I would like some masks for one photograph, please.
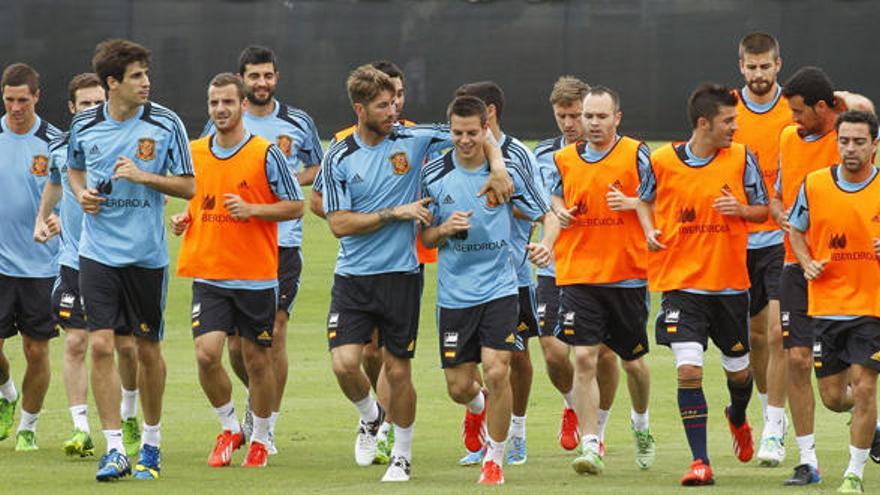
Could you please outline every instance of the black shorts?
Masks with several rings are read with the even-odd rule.
[[[765,308],[770,300],[779,300],[779,286],[784,260],[784,244],[780,244],[766,247],[747,250],[747,262],[750,284],[749,294],[750,298],[750,316],[755,316]]]
[[[73,268],[62,265],[53,287],[51,297],[51,308],[54,320],[62,329],[86,329],[86,323],[82,305],[82,300],[79,289],[79,271]]]
[[[533,337],[540,336],[538,310],[536,293],[534,285],[518,287],[518,302],[519,306],[518,313],[518,321],[515,326],[517,330],[517,334],[524,342]]]
[[[167,267],[157,268],[147,268],[134,266],[112,267],[84,257],[80,257],[80,276],[79,281],[87,327],[90,331],[112,329],[118,334],[135,336],[158,342],[162,340],[164,331],[163,313],[165,302],[168,272]]]
[[[669,291],[662,294],[661,310],[657,315],[655,326],[656,343],[664,345],[681,342],[698,342],[706,349],[710,338],[726,357],[739,357],[749,353],[749,306],[748,293],[725,295],[715,295],[697,294],[681,291]]]
[[[463,363],[481,363],[481,351],[482,347],[503,351],[516,351],[524,349],[523,339],[513,330],[519,297],[512,295],[497,299],[475,306],[464,308],[437,308],[441,367],[450,368]]]
[[[331,300],[327,323],[328,340],[330,349],[347,344],[364,344],[371,341],[374,329],[379,328],[379,345],[396,357],[410,358],[414,356],[419,323],[421,275],[416,273],[392,273],[358,276],[334,275],[334,282],[331,291]]]
[[[780,308],[783,345],[785,349],[796,347],[813,347],[814,339],[814,330],[811,318],[807,315],[808,293],[808,285],[800,264],[789,264],[784,266],[780,281]]]
[[[278,292],[277,311],[284,311],[289,315],[293,307],[300,285],[300,280],[302,268],[302,255],[299,247],[279,247],[278,258],[278,281],[279,285]]]
[[[277,301],[276,288],[260,289],[228,289],[201,282],[193,282],[192,291],[192,332],[194,338],[210,332],[221,331],[229,335],[238,335],[264,347],[271,347],[273,338],[273,330]]]
[[[813,348],[815,375],[819,378],[830,376],[845,370],[851,365],[858,364],[880,372],[880,318],[872,317],[859,317],[855,319],[842,321],[813,318],[812,321],[816,336]]]
[[[650,303],[647,287],[627,288],[607,287],[583,284],[561,286],[560,314],[561,318],[561,331],[558,337],[564,342],[573,346],[591,346],[605,344],[626,361],[631,361],[649,353],[649,344],[646,330]]]
[[[560,330],[558,326],[558,321],[560,297],[560,290],[556,285],[555,277],[545,276],[538,276],[537,293],[537,306],[539,337],[557,336]]]
[[[35,340],[46,340],[59,336],[54,323],[50,305],[52,288],[55,280],[53,277],[43,278],[12,277],[0,274],[0,339],[5,339],[13,337],[19,332],[28,337]]]

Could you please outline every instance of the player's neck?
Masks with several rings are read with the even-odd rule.
[[[359,139],[368,146],[372,147],[381,143],[386,137],[386,135],[375,132],[366,125],[359,121],[357,125],[356,132]]]
[[[487,161],[484,151],[480,151],[470,158],[461,157],[457,150],[454,153],[456,163],[463,168],[470,171],[476,170],[485,165]]]
[[[828,111],[823,115],[821,120],[822,124],[820,129],[817,135],[823,136],[836,128],[836,124],[838,113],[832,111]]]
[[[695,133],[688,142],[687,145],[694,156],[700,159],[706,159],[712,157],[719,149],[716,145],[709,140],[700,136]]]
[[[587,139],[585,134],[572,139],[574,140],[570,140],[566,137],[563,137],[564,144],[567,145],[573,144]]]
[[[870,163],[865,163],[857,171],[851,171],[842,165],[839,167],[841,179],[852,184],[858,184],[864,182],[870,178],[872,172]]]
[[[232,149],[242,142],[245,136],[245,132],[243,124],[239,123],[235,128],[227,131],[221,131],[218,129],[215,135],[215,143],[219,146],[225,149]]]
[[[107,105],[107,111],[110,118],[118,122],[124,122],[134,117],[140,109],[142,105],[139,103],[133,103],[122,100],[118,98],[113,98],[112,94]]]
[[[29,117],[19,124],[13,123],[8,114],[5,116],[7,127],[12,133],[22,135],[27,134],[34,127],[36,120],[36,115],[32,113]]]
[[[590,141],[588,143],[588,148],[592,151],[598,153],[603,153],[609,150],[616,142],[616,131],[614,137],[610,140],[604,143],[596,144]]]
[[[750,88],[747,85],[745,89],[745,94],[749,102],[759,105],[764,105],[772,102],[776,98],[778,90],[778,83],[774,80],[773,86],[766,93],[762,95],[758,95],[752,92]]]
[[[268,115],[274,111],[275,107],[275,102],[274,98],[269,100],[266,104],[262,105],[258,105],[250,101],[248,103],[247,112],[252,115],[256,117],[264,117]]]
[[[496,122],[498,121],[493,119],[489,121],[488,126],[494,137],[496,141],[500,143],[503,132],[502,131],[499,124]]]

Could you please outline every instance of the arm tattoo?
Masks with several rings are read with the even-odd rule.
[[[376,212],[379,217],[380,223],[385,224],[389,223],[394,220],[393,209],[391,208],[384,208]]]

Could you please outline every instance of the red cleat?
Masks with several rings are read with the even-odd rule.
[[[752,436],[752,430],[747,420],[738,427],[734,427],[729,418],[729,406],[724,410],[733,439],[733,446],[735,455],[741,462],[746,463],[750,461],[754,454],[754,444]]]
[[[685,474],[681,480],[681,486],[695,486],[714,485],[715,482],[711,468],[709,465],[703,463],[702,459],[696,459],[691,465],[689,471]]]
[[[268,451],[265,445],[257,441],[252,441],[246,457],[242,465],[244,467],[252,467],[261,468],[267,466]]]
[[[504,478],[502,468],[491,459],[482,465],[480,477],[477,484],[490,485],[499,485],[504,484]]]
[[[563,412],[561,422],[559,434],[558,438],[561,446],[566,450],[574,450],[578,445],[580,441],[580,435],[578,427],[578,419],[574,410],[566,407]]]
[[[217,437],[216,443],[209,457],[208,464],[213,467],[219,467],[228,466],[231,462],[232,455],[233,451],[238,449],[244,441],[244,436],[242,432],[234,434],[229,430],[223,430]]]
[[[470,452],[477,452],[481,450],[485,442],[486,433],[485,426],[486,406],[480,414],[471,413],[467,408],[463,426],[463,438],[466,449]]]

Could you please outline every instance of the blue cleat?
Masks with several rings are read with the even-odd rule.
[[[161,457],[159,448],[144,444],[140,450],[138,463],[135,467],[133,477],[140,480],[151,480],[158,479],[160,472],[160,463]]]
[[[801,486],[819,483],[821,482],[821,476],[818,469],[808,464],[800,464],[794,468],[794,475],[782,483],[786,486]]]
[[[510,439],[508,445],[508,449],[506,463],[509,465],[521,465],[527,462],[526,438],[515,436]]]
[[[131,474],[131,466],[129,460],[124,454],[119,452],[115,449],[102,456],[99,462],[99,468],[96,474],[96,480],[100,482],[112,481]]]
[[[475,452],[467,451],[467,454],[458,461],[459,466],[466,466],[479,465],[482,461],[485,454],[485,446],[479,450]]]

